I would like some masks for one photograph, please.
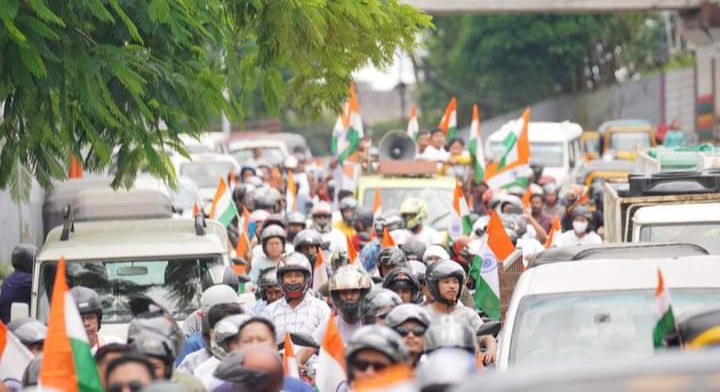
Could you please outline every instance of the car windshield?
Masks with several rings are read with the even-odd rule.
[[[181,164],[180,168],[180,174],[191,178],[196,183],[199,188],[212,188],[216,187],[220,178],[226,178],[230,172],[234,169],[234,165],[229,162],[189,162]]]
[[[654,353],[652,333],[655,324],[654,303],[654,290],[622,291],[552,294],[527,297],[521,302],[515,319],[508,361],[513,364],[544,363],[551,361],[570,361],[580,359],[604,357],[627,359],[648,356]],[[716,305],[720,289],[670,289],[676,319]]]
[[[448,221],[453,194],[453,189],[449,188],[381,188],[381,194],[383,209],[386,211],[392,210],[399,211],[401,203],[408,197],[418,198],[426,202],[428,206],[428,218],[426,222],[435,229],[443,231],[447,229]],[[374,200],[375,189],[366,189],[363,198],[363,203],[364,207],[371,208]]]
[[[720,238],[720,222],[709,222],[698,224],[662,225],[643,226],[640,231],[640,242],[660,242],[691,243],[696,244],[705,248],[712,254],[720,254],[720,241],[717,240]]]
[[[255,148],[245,148],[232,151],[231,154],[240,165],[243,165],[249,161],[266,161],[272,164],[278,164],[283,162],[285,158],[281,149],[277,147],[257,147],[256,149],[260,152],[260,157],[254,160],[253,151]]]
[[[543,143],[535,142],[530,144],[530,159],[531,163],[543,165],[545,167],[564,167],[565,157],[563,145],[562,143]],[[490,157],[494,160],[498,160],[505,152],[504,148],[500,142],[494,142],[490,144]]]
[[[66,267],[68,285],[72,287],[80,285],[88,287],[98,292],[103,308],[103,323],[128,323],[132,318],[131,301],[144,298],[150,299],[164,307],[177,319],[181,320],[200,307],[199,299],[201,292],[200,277],[214,265],[223,263],[221,257],[216,256],[153,260],[76,261],[68,261]],[[45,262],[40,268],[37,314],[40,320],[47,321],[51,291],[56,269],[56,262]]]
[[[653,135],[649,132],[627,132],[623,131],[621,132],[613,132],[610,136],[608,150],[619,151],[634,151],[640,148],[650,147],[651,143],[650,139]]]

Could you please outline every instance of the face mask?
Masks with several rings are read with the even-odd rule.
[[[580,221],[574,221],[573,224],[574,231],[577,233],[583,233],[586,231],[588,224],[588,222]]]

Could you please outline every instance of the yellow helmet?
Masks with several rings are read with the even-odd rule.
[[[406,228],[413,229],[424,223],[428,215],[428,206],[423,200],[415,198],[407,198],[402,203],[400,207],[400,213],[405,223]]]

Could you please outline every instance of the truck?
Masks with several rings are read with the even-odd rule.
[[[631,174],[625,182],[608,182],[604,184],[604,195],[605,241],[610,242],[678,242],[693,243],[708,248],[713,253],[720,251],[707,236],[699,234],[717,232],[720,227],[720,173],[712,170],[702,172],[680,172],[658,173],[650,175]]]

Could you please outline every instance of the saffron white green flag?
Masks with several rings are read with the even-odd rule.
[[[478,105],[474,103],[473,108],[473,115],[471,125],[468,145],[468,149],[472,158],[475,176],[475,182],[479,183],[483,181],[485,176],[485,158],[483,150],[483,145],[480,132],[480,121]]]
[[[449,140],[456,136],[457,130],[457,101],[454,96],[449,103],[438,126],[446,135],[447,140]]]
[[[417,109],[414,103],[411,109],[409,120],[407,127],[407,134],[413,141],[417,142],[419,135],[419,124],[417,118]]]
[[[450,213],[448,231],[449,238],[454,241],[463,236],[469,235],[472,230],[472,222],[469,208],[461,187],[460,182],[456,182],[453,199],[453,205]]]
[[[360,112],[360,108],[355,88],[353,83],[350,87],[350,98],[348,110],[348,121],[344,139],[344,143],[338,144],[338,146],[343,145],[345,146],[338,149],[339,154],[338,157],[340,163],[344,163],[345,160],[359,148],[360,142],[364,137],[364,132]]]
[[[216,189],[216,191],[209,214],[209,219],[215,219],[226,227],[231,223],[234,217],[238,216],[237,207],[233,201],[224,179],[221,178]]]
[[[506,188],[514,185],[527,186],[528,178],[522,178],[526,173],[530,173],[527,177],[533,174],[529,168],[530,146],[528,136],[528,131],[530,115],[530,108],[526,109],[521,118],[511,124],[509,129],[502,143],[504,153],[488,166],[485,174],[486,182],[491,189]]]
[[[669,293],[665,287],[663,276],[660,270],[658,268],[658,284],[655,295],[655,306],[656,324],[653,330],[653,343],[655,348],[664,347],[664,337],[677,329],[673,312]]]

